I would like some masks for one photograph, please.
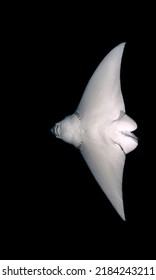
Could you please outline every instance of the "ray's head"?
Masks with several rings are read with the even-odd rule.
[[[61,121],[55,124],[53,128],[51,130],[52,132],[56,137],[61,139],[66,142],[71,143],[72,137],[72,129],[69,115],[68,117],[65,118]]]
[[[57,123],[52,127],[51,131],[56,137],[61,139],[66,142],[70,144],[72,144],[77,147],[78,146],[80,141],[79,138],[79,128],[80,122],[77,117],[73,114],[66,117],[61,121]]]

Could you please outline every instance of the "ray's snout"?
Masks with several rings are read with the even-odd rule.
[[[52,134],[56,136],[55,131],[55,124],[51,129]]]
[[[53,134],[54,135],[58,138],[60,138],[60,123],[56,123],[51,129],[51,131]]]

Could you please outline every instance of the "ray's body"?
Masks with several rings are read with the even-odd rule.
[[[75,113],[67,117],[53,127],[52,130],[56,137],[60,138],[66,142],[71,144],[80,149],[82,155],[96,180],[120,216],[125,220],[125,216],[123,204],[122,185],[123,172],[126,154],[135,149],[138,143],[137,137],[131,132],[137,128],[136,124],[125,112],[125,107],[121,91],[120,78],[121,61],[125,43],[122,43],[116,47],[105,57],[96,70],[90,80],[85,90],[81,100],[77,108]]]

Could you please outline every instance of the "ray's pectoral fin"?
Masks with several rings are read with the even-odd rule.
[[[82,145],[81,150],[82,155],[96,180],[107,197],[111,203],[123,220],[125,220],[125,216],[123,202],[122,187],[122,183],[123,171],[125,160],[125,155],[118,145],[112,142],[108,144],[95,142],[90,139],[86,145]]]

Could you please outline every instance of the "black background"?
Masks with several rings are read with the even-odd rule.
[[[132,7],[125,7],[118,12],[114,6],[110,7],[94,5],[85,9],[84,5],[64,6],[60,3],[60,7],[27,7],[28,13],[23,8],[7,26],[8,30],[7,37],[8,41],[4,56],[6,60],[6,83],[3,106],[4,142],[2,146],[2,156],[1,213],[1,250],[0,255],[2,259],[155,259],[155,216],[156,210],[155,195],[155,82],[153,65],[155,60],[154,43],[154,27],[151,14]],[[138,128],[135,133],[139,138],[139,145],[133,152],[127,155],[123,181],[123,188],[126,222],[122,221],[105,196],[93,177],[78,150],[53,136],[50,131],[51,127],[67,115],[74,112],[80,100],[86,85],[93,72],[104,57],[110,50],[121,42],[126,42],[122,63],[121,74],[121,85],[127,113],[137,122]]]

